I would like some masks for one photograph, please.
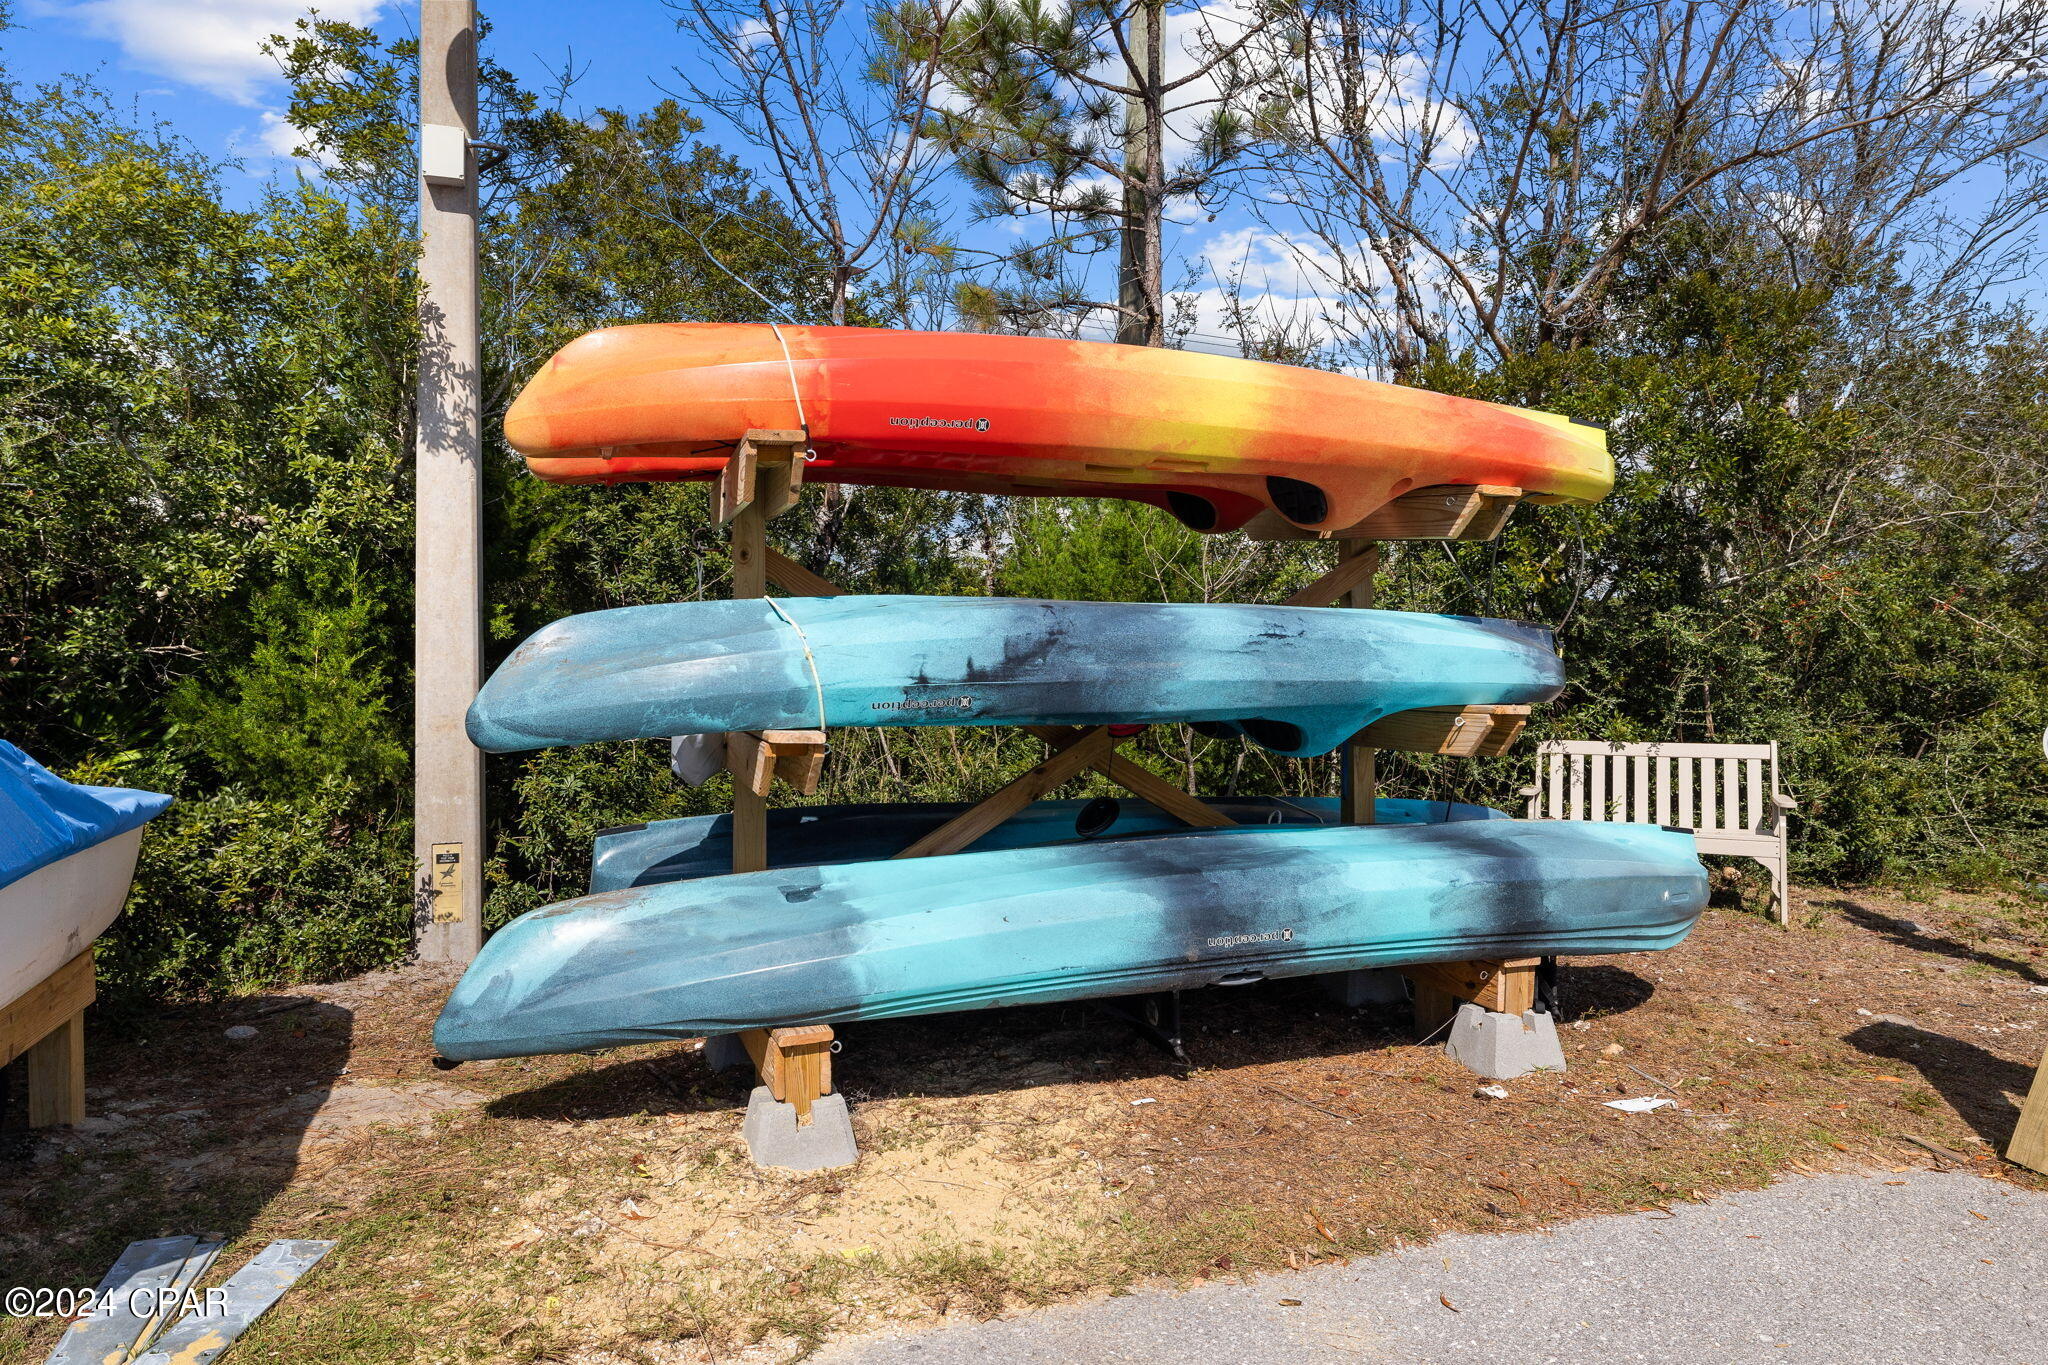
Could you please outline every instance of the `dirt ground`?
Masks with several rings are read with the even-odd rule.
[[[1570,1072],[1506,1082],[1500,1099],[1388,1012],[1349,1012],[1303,981],[1187,997],[1188,1068],[1089,1007],[1045,1007],[846,1027],[835,1073],[853,1105],[863,1158],[853,1169],[807,1176],[753,1170],[738,1136],[749,1077],[708,1072],[691,1043],[432,1070],[427,1033],[449,978],[420,969],[142,1018],[98,1017],[91,1025],[92,1117],[80,1132],[13,1141],[0,1159],[0,1284],[90,1286],[128,1240],[189,1232],[228,1237],[216,1281],[274,1236],[338,1238],[337,1250],[234,1348],[237,1361],[659,1361],[796,1358],[825,1340],[881,1327],[996,1315],[1056,1299],[1366,1255],[1453,1229],[1521,1228],[1604,1212],[1651,1208],[1822,1167],[1960,1165],[1997,1178],[2043,1183],[1998,1159],[2048,1034],[2048,904],[2013,897],[1822,892],[1798,895],[1793,932],[1721,907],[1676,951],[1565,963],[1561,1027]],[[0,1361],[41,1359],[62,1324],[0,1319]],[[1627,1115],[1604,1101],[1660,1094],[1676,1105]]]

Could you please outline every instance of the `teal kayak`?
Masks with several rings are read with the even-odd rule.
[[[889,858],[970,808],[966,803],[874,803],[777,808],[768,813],[766,848],[770,868],[850,862]],[[731,815],[715,814],[620,826],[600,832],[594,842],[589,890],[593,893],[731,873]],[[1086,839],[1111,839],[1184,830],[1188,825],[1150,803],[1133,797],[1038,801],[991,829],[962,852],[1037,847]],[[1202,797],[1204,804],[1244,826],[1320,826],[1340,823],[1335,797]],[[1376,824],[1400,825],[1511,818],[1494,808],[1444,801],[1385,798],[1376,801]]]
[[[454,1061],[575,1051],[792,1024],[846,1022],[1253,982],[1269,978],[1456,960],[1660,950],[1682,942],[1707,903],[1707,880],[1689,833],[1654,826],[1560,821],[1479,820],[1408,826],[1219,829],[923,858],[782,869],[609,891],[533,911],[496,932],[456,986],[433,1031],[439,1054]]]
[[[553,622],[520,645],[493,674],[469,709],[469,737],[488,752],[698,733],[853,726],[1093,724],[1189,721],[1232,727],[1275,753],[1323,754],[1382,716],[1419,707],[1542,702],[1558,694],[1564,679],[1550,631],[1525,623],[1417,613],[1227,604],[1145,604],[903,596],[846,596],[672,603],[588,613]]]

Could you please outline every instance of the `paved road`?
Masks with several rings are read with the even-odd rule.
[[[1005,1321],[840,1345],[813,1359],[832,1365],[949,1365],[953,1362],[1413,1362],[1417,1365],[1540,1365],[1544,1362],[1838,1362],[1874,1365],[1994,1361],[2002,1365],[2048,1365],[2048,1197],[1978,1176],[1926,1173],[1806,1178],[1657,1215],[1592,1218],[1542,1233],[1450,1236],[1424,1247],[1355,1263],[1182,1292],[1158,1291],[1064,1307]]]

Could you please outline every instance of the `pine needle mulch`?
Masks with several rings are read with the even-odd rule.
[[[840,1335],[998,1313],[1147,1282],[1182,1283],[1365,1255],[1451,1230],[1530,1228],[1580,1216],[1650,1210],[1815,1169],[1957,1165],[1993,1178],[2045,1183],[1998,1159],[2048,1036],[2048,906],[2019,897],[1816,891],[1798,896],[1794,931],[1721,907],[1673,953],[1566,963],[1560,1019],[1569,1072],[1502,1082],[1503,1096],[1411,1035],[1399,1014],[1342,1010],[1306,981],[1188,996],[1186,1068],[1086,1006],[1035,1008],[843,1028],[836,1074],[853,1103],[864,1159],[852,1170],[807,1176],[754,1171],[737,1136],[749,1079],[709,1073],[688,1044],[433,1071],[426,1034],[449,980],[422,968],[148,1016],[92,1020],[93,1121],[79,1134],[22,1140],[0,1153],[0,1260],[10,1284],[90,1286],[129,1239],[205,1231],[230,1238],[223,1276],[272,1236],[335,1237],[340,1248],[234,1348],[242,1362],[790,1358]],[[61,1324],[21,1318],[0,1323],[0,1361],[41,1359]],[[1672,1099],[1652,1113],[1621,1113],[1605,1102],[1634,1096]]]

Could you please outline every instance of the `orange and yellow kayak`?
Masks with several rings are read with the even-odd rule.
[[[806,430],[814,455],[805,480],[985,493],[1122,497],[1158,505],[1197,530],[1233,531],[1268,507],[1299,527],[1332,532],[1351,527],[1407,491],[1442,485],[1514,486],[1536,501],[1595,502],[1610,490],[1614,474],[1603,431],[1568,418],[1321,371],[1190,352],[1051,338],[813,326],[684,323],[624,326],[592,332],[560,350],[526,386],[504,419],[506,438],[542,479],[577,484],[713,478],[748,429]]]

